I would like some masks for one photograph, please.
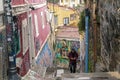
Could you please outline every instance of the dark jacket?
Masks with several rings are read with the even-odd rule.
[[[75,63],[76,64],[78,57],[77,51],[76,53],[75,51],[73,52],[71,51],[68,56],[70,63],[71,64]]]

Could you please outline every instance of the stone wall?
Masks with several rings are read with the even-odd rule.
[[[6,56],[8,56],[6,52],[6,42],[5,37],[6,39],[5,34],[5,26],[0,26],[0,80],[7,80],[7,76],[8,62],[8,57]]]
[[[103,71],[112,71],[116,70],[117,65],[120,63],[120,0],[99,0],[99,7],[100,23],[100,30],[101,46],[101,59],[102,65],[104,65],[103,69],[102,67]]]

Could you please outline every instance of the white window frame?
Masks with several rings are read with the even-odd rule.
[[[70,24],[69,23],[69,17],[65,17],[63,20],[63,24],[66,25]]]
[[[42,24],[42,29],[46,28],[45,27],[45,16],[43,12],[41,12]]]
[[[36,14],[34,14],[35,27],[36,35],[37,38],[39,35],[38,23],[38,19]]]
[[[28,34],[29,34],[27,22],[27,19],[23,19],[25,20],[22,20],[22,34],[23,46],[23,56],[25,54],[28,49],[29,45],[28,42],[29,44]]]

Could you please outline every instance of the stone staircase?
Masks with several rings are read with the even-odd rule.
[[[62,74],[61,80],[120,80],[120,74],[117,72],[101,72],[97,73],[80,73],[70,74],[72,73],[68,74]]]
[[[70,73],[68,68],[56,68],[50,67],[52,68],[48,68],[46,72],[46,75],[44,80],[120,80],[120,73],[118,72],[103,72],[89,73],[79,73],[78,71],[75,73]]]

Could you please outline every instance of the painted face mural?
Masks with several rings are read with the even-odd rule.
[[[70,51],[71,51],[71,47],[75,47],[74,48],[77,53],[80,53],[80,45],[79,41],[72,41],[62,40],[58,40],[56,43],[56,48],[55,49],[56,53],[56,57],[57,61],[56,59],[57,62],[56,62],[58,66],[67,67],[68,67],[69,61],[67,56]]]

